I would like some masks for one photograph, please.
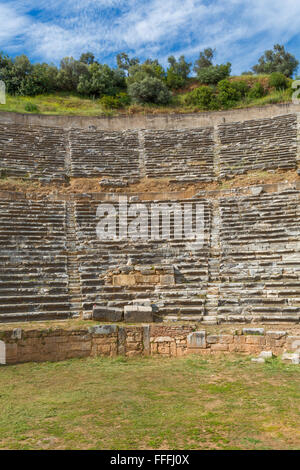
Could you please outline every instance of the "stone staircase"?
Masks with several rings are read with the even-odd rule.
[[[82,304],[81,281],[78,266],[77,239],[76,232],[76,227],[75,208],[73,202],[66,202],[66,236],[67,258],[67,264],[68,284],[69,294],[70,310],[72,317],[78,317],[82,315]]]

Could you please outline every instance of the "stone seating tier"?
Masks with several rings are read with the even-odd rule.
[[[0,171],[2,175],[38,179],[48,182],[66,180],[71,177],[79,177],[83,178],[96,177],[102,178],[105,185],[121,186],[137,182],[144,177],[155,178],[166,177],[176,182],[207,182],[240,174],[255,170],[288,169],[297,168],[297,128],[297,114],[290,114],[272,118],[232,123],[212,127],[178,130],[139,130],[109,131],[73,129],[65,130],[60,128],[14,124],[0,124]]]

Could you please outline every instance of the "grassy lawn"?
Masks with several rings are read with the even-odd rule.
[[[27,364],[0,368],[0,449],[270,449],[300,449],[300,443],[300,370],[299,366],[285,365],[276,359],[263,364],[252,364],[249,358],[229,357],[208,357],[191,356],[178,359],[159,358],[115,359],[101,358],[81,360],[71,360],[59,363]]]

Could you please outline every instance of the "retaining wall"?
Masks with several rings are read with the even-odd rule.
[[[227,354],[231,353],[252,354],[258,354],[264,350],[272,351],[274,355],[279,355],[285,352],[300,352],[300,330],[286,331],[284,329],[242,328],[225,333],[207,331],[203,329],[197,330],[197,326],[177,325],[150,325],[119,327],[115,325],[100,325],[87,328],[67,330],[61,329],[29,330],[15,329],[0,332],[0,364],[12,364],[28,362],[57,361],[75,358],[103,356],[114,357],[119,355],[129,357],[146,355],[172,357],[176,357],[191,354]]]
[[[138,129],[177,129],[212,126],[233,122],[239,122],[254,119],[272,118],[281,115],[300,112],[300,105],[288,103],[258,107],[254,107],[227,111],[207,112],[184,114],[132,115],[133,116],[123,115],[113,117],[97,116],[93,117],[85,116],[67,116],[24,114],[7,112],[0,112],[0,123],[4,123],[61,127],[65,129],[77,128],[88,129],[91,127],[96,129],[111,130]]]

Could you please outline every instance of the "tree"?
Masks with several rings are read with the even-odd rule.
[[[94,54],[90,52],[86,52],[86,53],[81,54],[80,61],[81,62],[85,64],[90,65],[94,63],[95,59],[95,58]]]
[[[167,87],[164,82],[157,78],[149,76],[146,76],[143,80],[135,82],[129,85],[128,90],[129,94],[134,101],[138,103],[153,103],[163,105],[168,104],[171,98],[171,95]]]
[[[108,65],[103,64],[94,63],[88,67],[87,73],[82,74],[79,78],[79,82],[77,87],[77,91],[82,94],[86,95],[95,96],[101,96],[105,94],[113,96],[118,92],[122,90],[126,87],[125,78],[124,72],[119,69],[111,69]]]
[[[156,78],[164,82],[166,76],[164,68],[159,64],[158,60],[147,59],[143,64],[136,64],[131,66],[128,70],[127,84],[129,85],[133,83],[141,81],[148,77]]]
[[[197,77],[200,83],[208,85],[215,85],[221,81],[229,77],[230,75],[231,69],[231,65],[232,64],[228,63],[227,64],[223,64],[214,66],[213,65],[202,69],[198,71],[198,73]]]
[[[58,74],[58,78],[59,88],[63,91],[68,91],[72,92],[76,91],[78,86],[79,82],[81,76],[88,76],[88,66],[84,63],[74,59],[73,57],[66,57],[61,60],[60,66],[60,70]]]
[[[199,59],[195,61],[194,70],[197,75],[200,70],[207,68],[213,65],[212,61],[214,57],[215,53],[215,49],[209,48],[207,48],[203,50],[205,51],[200,52]]]
[[[11,94],[17,95],[22,94],[21,87],[24,82],[30,75],[32,71],[33,67],[30,62],[30,61],[26,55],[17,56],[14,60],[7,59],[7,57],[2,59],[2,63],[6,65],[1,69],[1,78],[5,83],[7,92]]]
[[[191,63],[186,62],[184,55],[181,55],[178,62],[174,56],[171,56],[167,59],[170,65],[167,71],[167,75],[166,79],[167,81],[167,85],[171,88],[175,89],[180,88],[184,86],[187,80],[191,67]]]
[[[270,74],[274,72],[279,72],[283,74],[287,77],[291,78],[296,71],[298,67],[299,63],[297,59],[291,54],[286,51],[284,46],[276,43],[273,47],[273,50],[266,50],[263,55],[259,59],[259,63],[251,68],[257,74]]]
[[[21,95],[25,95],[32,96],[39,94],[48,93],[54,92],[57,88],[57,83],[58,69],[53,65],[44,64],[35,64],[32,68],[31,73],[24,78],[21,83],[19,91]]]
[[[138,58],[132,58],[130,59],[128,55],[124,52],[120,53],[119,53],[116,57],[118,68],[127,72],[128,73],[130,67],[132,67],[136,65],[140,62]]]
[[[218,65],[213,65],[213,59],[216,51],[211,48],[208,48],[201,52],[199,58],[195,63],[194,70],[200,83],[210,85],[216,85],[220,81],[225,79],[230,76],[231,70],[231,65],[230,63]]]

